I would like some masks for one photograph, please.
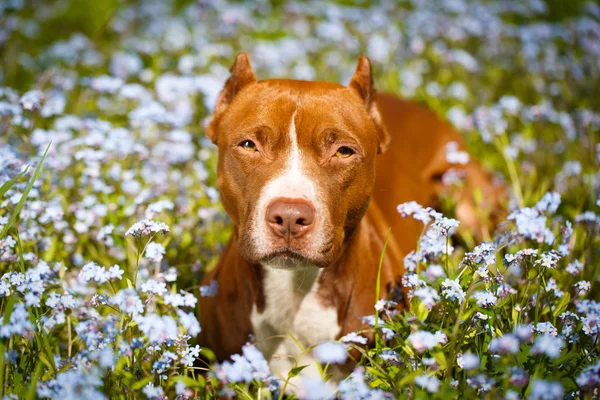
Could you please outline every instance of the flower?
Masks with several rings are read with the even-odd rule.
[[[558,400],[563,398],[564,393],[564,389],[559,382],[554,382],[538,379],[537,379],[532,382],[531,386],[531,390],[528,399],[533,400]]]
[[[478,306],[485,308],[488,308],[493,306],[496,304],[497,300],[496,296],[492,293],[486,290],[484,291],[479,291],[474,293],[473,296]]]
[[[141,285],[141,291],[144,293],[152,293],[157,295],[162,296],[168,291],[165,283],[163,282],[159,282],[151,279]]]
[[[576,260],[571,263],[568,264],[566,268],[565,268],[568,273],[572,275],[576,275],[580,274],[583,269],[583,265],[580,261]]]
[[[422,353],[426,350],[430,350],[437,346],[440,342],[439,338],[434,334],[430,332],[426,331],[418,331],[410,334],[408,340],[413,348],[419,353]]]
[[[423,209],[423,207],[416,202],[414,201],[409,201],[411,202],[404,203],[397,206],[397,211],[399,212],[402,217],[406,217],[410,216],[419,211]]]
[[[108,275],[109,279],[120,280],[121,280],[124,272],[119,266],[119,265],[114,265],[108,269]]]
[[[145,212],[145,218],[153,218],[160,213],[165,210],[173,210],[174,206],[173,202],[169,200],[162,200],[149,204]]]
[[[117,294],[112,297],[111,303],[118,306],[122,311],[134,315],[141,314],[144,310],[143,304],[141,300],[134,289],[130,288],[120,290]]]
[[[518,339],[521,342],[525,343],[530,341],[533,335],[533,329],[531,325],[517,325],[514,330],[514,334]]]
[[[559,193],[555,192],[547,192],[538,202],[535,207],[542,212],[547,212],[551,214],[555,213],[559,206],[561,202],[561,197]]]
[[[557,264],[560,259],[560,258],[559,254],[553,251],[549,251],[551,252],[543,253],[541,254],[539,259],[535,262],[536,265],[540,265],[546,268],[556,269]]]
[[[447,236],[453,229],[458,227],[460,223],[458,220],[444,217],[442,217],[437,219],[432,225],[432,228],[443,236]]]
[[[448,339],[446,334],[444,332],[437,330],[434,335],[439,344],[446,344]]]
[[[436,291],[432,288],[428,286],[416,289],[413,293],[414,296],[418,297],[425,307],[430,310],[436,305],[440,298]]]
[[[314,347],[312,352],[316,359],[322,363],[327,363],[342,364],[346,361],[347,357],[346,349],[344,345],[338,342],[331,341],[320,343]]]
[[[363,344],[363,345],[367,344],[368,340],[368,339],[363,336],[358,335],[356,332],[352,332],[342,337],[341,340],[344,343],[352,343]]]
[[[175,385],[175,391],[178,396],[184,394],[187,388],[186,384],[182,381],[177,381],[177,383]]]
[[[126,233],[126,236],[140,237],[144,235],[150,235],[154,233],[160,233],[165,234],[171,230],[165,223],[161,222],[157,222],[150,219],[145,219],[135,223],[130,227]]]
[[[584,211],[586,212],[580,214],[575,217],[575,222],[580,223],[588,224],[591,225],[600,223],[600,216],[591,211]]]
[[[480,360],[478,356],[469,352],[468,352],[463,355],[464,354],[460,353],[457,355],[457,364],[462,368],[466,370],[470,370],[478,368],[480,364]]]
[[[509,220],[514,220],[516,224],[518,233],[526,239],[532,239],[540,243],[544,242],[548,244],[552,243],[554,239],[554,234],[547,227],[547,217],[541,214],[537,208],[524,208],[513,211],[507,218]]]
[[[431,393],[436,393],[439,389],[440,383],[438,379],[434,376],[430,376],[423,374],[415,377],[415,384],[421,387]]]
[[[595,364],[591,364],[586,367],[581,371],[576,379],[577,386],[583,389],[592,389],[596,387],[600,386],[600,359]]]
[[[457,300],[461,302],[465,300],[465,293],[462,288],[458,280],[445,279],[442,283],[442,294],[446,299],[453,300]]]
[[[454,164],[459,164],[464,165],[468,163],[470,159],[470,157],[468,153],[464,151],[459,151],[459,146],[457,142],[452,141],[446,144],[446,159],[449,163]]]
[[[591,283],[588,281],[583,280],[578,282],[577,282],[572,286],[575,286],[577,290],[577,295],[581,296],[585,295],[591,288]]]
[[[79,276],[83,278],[85,281],[89,281],[93,279],[96,275],[96,272],[99,267],[95,262],[92,262],[85,264],[81,269]]]
[[[395,351],[387,349],[383,350],[380,354],[380,358],[385,361],[394,364],[400,364],[401,360],[400,354]]]
[[[201,285],[199,289],[201,297],[215,297],[218,292],[218,290],[219,286],[217,281],[213,280],[212,280],[209,285],[202,286]]]
[[[160,262],[162,260],[165,253],[165,249],[163,245],[153,242],[151,242],[146,245],[146,249],[145,256],[152,261],[156,262]]]
[[[520,346],[518,338],[511,334],[506,334],[499,337],[493,338],[490,342],[488,349],[491,353],[504,354],[516,354],[519,350]]]
[[[31,111],[35,109],[39,109],[44,98],[44,94],[38,90],[32,90],[25,93],[19,100],[22,106],[25,110]]]
[[[254,379],[262,380],[267,378],[270,374],[269,366],[266,360],[263,355],[254,345],[247,344],[242,347],[242,352],[244,356],[249,362],[253,369],[252,375]]]
[[[600,313],[592,313],[587,316],[581,319],[582,323],[582,330],[586,335],[591,336],[595,335],[600,332]]]
[[[374,306],[375,310],[380,312],[386,310],[391,310],[395,309],[398,305],[399,304],[391,300],[379,299]]]
[[[542,336],[538,337],[535,341],[531,351],[532,354],[544,354],[550,358],[556,358],[560,355],[561,351],[565,344],[564,339],[550,335],[551,334],[545,334]]]
[[[198,335],[201,331],[201,328],[195,314],[191,312],[187,313],[181,310],[177,310],[177,316],[178,314],[180,324],[182,325],[186,333],[193,337]]]
[[[489,391],[494,387],[495,381],[489,378],[483,374],[479,374],[469,378],[467,378],[467,384],[473,388],[477,389],[477,393],[485,393]]]
[[[510,378],[509,380],[512,385],[519,387],[523,387],[527,384],[529,379],[525,370],[521,368],[517,367],[512,367],[510,370]]]
[[[335,398],[335,391],[331,384],[328,383],[317,377],[302,376],[301,382],[298,386],[297,391],[297,395],[299,399],[314,400],[324,400],[331,399]]]
[[[164,394],[163,388],[159,386],[155,387],[152,382],[150,382],[143,388],[143,392],[147,397],[149,399],[159,399],[163,398]]]
[[[343,399],[378,399],[391,398],[390,394],[385,392],[380,389],[374,389],[368,386],[365,381],[365,373],[363,367],[357,367],[347,378],[340,382],[338,390],[339,396]]]
[[[34,306],[35,307],[39,307],[40,305],[40,297],[32,292],[27,292],[24,297],[25,303],[28,307]]]
[[[4,297],[9,296],[10,296],[10,283],[9,283],[6,281],[2,280],[1,282],[0,280],[0,296]]]
[[[548,334],[552,336],[557,336],[558,333],[556,328],[549,322],[541,322],[543,323],[539,323],[534,327],[534,331],[541,334]]]
[[[177,339],[179,332],[178,326],[174,318],[169,315],[158,315],[154,313],[152,313],[145,315],[140,315],[134,314],[133,320],[138,324],[138,328],[143,332],[150,344],[158,344]]]
[[[269,378],[270,374],[268,364],[258,349],[251,344],[247,344],[242,347],[242,355],[238,354],[231,355],[231,361],[225,361],[219,368],[217,375],[222,377],[229,382],[250,382],[254,379],[263,380]]]

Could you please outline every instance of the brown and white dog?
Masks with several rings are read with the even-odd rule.
[[[414,199],[422,205],[434,205],[442,188],[441,175],[452,166],[446,159],[446,145],[453,141],[462,146],[461,138],[453,128],[426,109],[388,94],[375,95],[369,59],[361,57],[348,87],[332,83],[277,79],[257,81],[247,54],[240,54],[236,58],[208,128],[208,135],[219,148],[218,181],[222,202],[233,224],[233,234],[216,268],[206,275],[204,284],[216,279],[219,285],[217,297],[203,297],[200,303],[201,345],[211,348],[221,360],[239,351],[252,335],[257,346],[269,361],[273,372],[285,375],[301,351],[298,342],[305,348],[323,341],[332,340],[362,327],[360,318],[374,313],[378,266],[388,228],[392,230],[382,267],[380,291],[382,299],[403,293],[398,289],[403,271],[403,256],[416,247],[416,226],[398,215],[395,207],[400,203]],[[495,191],[487,174],[475,161],[461,167],[467,172],[467,183],[458,204],[457,216],[472,229],[480,229],[472,193],[475,188],[488,193]],[[312,361],[305,356],[300,364],[307,364]]]

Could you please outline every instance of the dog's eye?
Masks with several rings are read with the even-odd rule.
[[[354,153],[354,151],[350,148],[346,146],[343,146],[339,148],[336,153],[335,156],[339,158],[347,158],[353,155]]]
[[[253,141],[249,140],[244,140],[238,145],[241,147],[245,150],[252,152],[257,151],[256,145]]]

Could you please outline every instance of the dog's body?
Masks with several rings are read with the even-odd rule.
[[[406,305],[400,284],[404,254],[415,248],[419,231],[414,223],[402,219],[395,210],[399,203],[415,200],[424,205],[434,205],[441,188],[440,175],[452,165],[446,161],[445,145],[453,141],[462,146],[459,135],[446,123],[424,108],[390,95],[374,95],[369,61],[362,57],[349,87],[327,83],[284,80],[256,81],[247,57],[240,54],[232,68],[232,75],[222,93],[209,129],[209,136],[219,147],[219,185],[224,206],[234,225],[233,233],[217,267],[205,277],[204,284],[216,279],[219,288],[217,296],[201,298],[201,345],[211,348],[221,360],[238,351],[252,337],[268,359],[275,373],[286,374],[303,347],[334,339],[363,327],[360,318],[374,313],[378,267],[387,232],[391,229],[381,271],[380,298],[394,297],[401,305]],[[464,168],[469,172],[467,188],[473,185],[486,190],[491,187],[485,173],[471,161]],[[470,199],[465,196],[465,219],[469,220]],[[375,162],[375,155],[384,152]]]

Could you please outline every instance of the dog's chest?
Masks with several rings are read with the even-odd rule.
[[[319,287],[318,278],[321,269],[309,267],[294,270],[284,270],[265,267],[265,274],[263,279],[265,302],[265,307],[262,313],[258,313],[256,309],[253,310],[251,317],[257,347],[264,353],[267,358],[276,357],[282,357],[286,358],[298,356],[302,350],[298,345],[297,341],[305,348],[326,340],[332,340],[337,336],[340,330],[337,317],[337,311],[335,307],[324,307],[317,291]]]

